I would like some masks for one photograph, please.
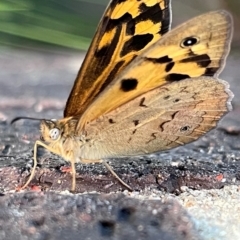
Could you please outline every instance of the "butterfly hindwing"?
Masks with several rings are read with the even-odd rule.
[[[87,137],[94,140],[87,142],[81,152],[93,158],[116,157],[136,155],[142,155],[174,148],[196,140],[210,130],[215,127],[220,118],[231,109],[231,102],[233,95],[227,82],[211,77],[200,77],[198,78],[189,78],[184,81],[176,81],[171,84],[160,87],[147,92],[116,109],[104,115],[88,124],[85,129]]]
[[[162,35],[166,33],[170,28],[171,18],[170,0],[112,0],[106,10],[98,27],[97,31],[76,79],[65,108],[64,117],[75,116],[80,116],[98,95],[106,88],[122,69],[144,50],[151,45],[160,39]]]

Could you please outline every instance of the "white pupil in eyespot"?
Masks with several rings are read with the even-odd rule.
[[[192,40],[188,40],[187,43],[187,45],[191,45],[192,44]]]
[[[59,129],[55,128],[54,128],[50,130],[50,137],[52,140],[56,140],[59,136]]]

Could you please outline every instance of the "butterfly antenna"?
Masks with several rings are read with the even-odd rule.
[[[11,125],[17,121],[25,119],[29,120],[33,120],[40,121],[44,119],[38,118],[29,117],[25,117],[19,116],[21,117],[17,117],[13,119],[10,123]]]

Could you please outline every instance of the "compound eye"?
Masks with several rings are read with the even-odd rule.
[[[49,134],[51,139],[53,140],[57,140],[60,134],[60,133],[59,129],[55,128],[54,128],[50,130]]]

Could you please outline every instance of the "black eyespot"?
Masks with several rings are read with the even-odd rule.
[[[180,128],[180,132],[185,132],[189,130],[190,128],[190,126],[185,126]]]
[[[180,46],[183,48],[192,47],[190,46],[196,45],[199,41],[200,40],[196,37],[188,37],[186,38],[182,41]]]

